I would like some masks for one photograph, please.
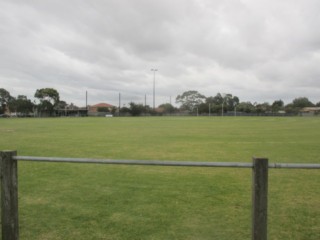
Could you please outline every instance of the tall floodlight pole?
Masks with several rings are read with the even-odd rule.
[[[156,71],[159,71],[156,69],[151,69],[151,72],[152,70],[154,74],[153,83],[153,110],[155,110],[155,75]]]
[[[147,112],[146,101],[147,95],[145,93],[145,99],[144,104],[145,116]]]
[[[121,94],[119,91],[119,106],[118,111],[119,111],[118,115],[120,116],[121,104]]]
[[[226,98],[227,94],[224,93],[220,96],[222,96],[222,101],[223,99],[222,104],[222,118],[224,115],[224,105]]]
[[[222,118],[224,115],[224,101],[223,99],[222,106]]]
[[[86,90],[86,110],[88,110],[88,92]]]

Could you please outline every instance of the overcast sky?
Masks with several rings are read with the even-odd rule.
[[[117,106],[120,92],[122,105],[129,102],[144,103],[146,94],[148,105],[153,106],[153,72],[149,69],[158,69],[155,76],[156,84],[156,105],[170,102],[175,103],[176,96],[187,90],[196,90],[208,97],[221,93],[230,93],[239,97],[240,101],[269,102],[280,99],[287,103],[298,97],[307,97],[314,103],[320,102],[320,0],[149,0],[20,0],[0,0],[0,88],[6,88],[13,96],[26,95],[33,100],[36,89],[51,87],[58,90],[61,100],[81,106],[85,106],[85,95],[88,90],[88,104],[106,102]]]

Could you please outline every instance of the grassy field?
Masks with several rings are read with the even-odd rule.
[[[19,193],[20,239],[44,240],[49,239],[175,239],[251,239],[251,169],[124,166],[85,164],[21,162],[19,164]],[[17,150],[19,155],[67,157],[162,160],[251,162],[252,156],[267,157],[270,162],[295,163],[320,163],[320,118],[226,117],[194,117],[184,118],[164,117],[162,118],[68,118],[46,119],[0,119],[0,150]],[[320,240],[320,170],[310,170],[271,169],[269,175],[269,212],[268,225],[269,239]]]

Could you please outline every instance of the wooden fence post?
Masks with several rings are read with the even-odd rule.
[[[252,240],[267,240],[267,205],[268,195],[267,197],[268,191],[268,158],[253,158],[253,166],[252,199]]]
[[[0,154],[0,160],[1,182],[1,212],[2,234],[2,240],[19,240],[19,233],[18,210],[18,186],[17,165],[17,161],[12,158],[17,155],[17,151],[2,151]]]

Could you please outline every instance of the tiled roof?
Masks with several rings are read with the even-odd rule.
[[[100,103],[96,104],[91,106],[92,107],[113,107],[113,105],[106,103]]]

